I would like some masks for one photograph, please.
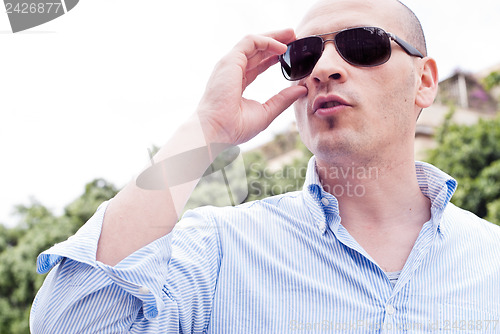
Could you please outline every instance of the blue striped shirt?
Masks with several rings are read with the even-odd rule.
[[[342,225],[336,198],[322,189],[312,157],[303,190],[272,197],[234,207],[204,207],[187,212],[172,232],[134,253],[114,267],[96,261],[96,250],[107,203],[102,204],[93,217],[74,236],[42,253],[37,260],[38,272],[50,271],[32,306],[30,324],[33,333],[325,333],[417,333],[442,331],[452,333],[500,333],[500,228],[454,206],[449,201],[456,187],[456,181],[433,166],[417,161],[416,169],[421,191],[432,200],[431,219],[424,224],[404,267],[393,287],[389,276],[371,258]]]

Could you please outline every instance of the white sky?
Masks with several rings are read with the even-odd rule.
[[[15,204],[28,204],[31,196],[59,213],[62,207],[80,195],[85,184],[95,178],[102,177],[121,187],[131,179],[148,161],[147,149],[153,144],[160,145],[166,141],[178,125],[194,111],[214,65],[243,35],[296,26],[303,14],[313,2],[304,0],[199,0],[187,1],[155,0],[142,1],[122,0],[82,0],[73,10],[56,20],[22,33],[12,34],[7,15],[2,6],[0,15],[0,222],[12,225],[17,219],[10,215]],[[441,79],[449,75],[456,68],[477,72],[500,62],[500,47],[497,34],[500,30],[500,0],[405,0],[420,18],[427,36],[429,53],[438,61]],[[247,90],[246,96],[263,101],[287,85],[277,66],[267,72]],[[293,120],[293,113],[288,109],[264,134],[253,141],[253,145],[273,136]]]

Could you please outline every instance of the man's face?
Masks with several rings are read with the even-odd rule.
[[[306,145],[317,157],[318,161],[333,163],[363,160],[371,161],[375,158],[391,159],[391,155],[407,153],[409,147],[413,147],[414,129],[418,111],[415,105],[416,88],[418,79],[415,73],[415,58],[408,55],[395,43],[391,41],[392,55],[388,62],[377,67],[356,67],[344,61],[337,52],[334,43],[330,42],[325,44],[324,52],[310,75],[296,83],[308,87],[308,95],[298,100],[295,104],[296,120],[302,139]],[[399,21],[401,9],[395,0],[328,0],[313,8],[306,17],[296,32],[298,38],[327,33],[358,26],[376,26],[407,40]],[[328,35],[324,39],[334,38]]]

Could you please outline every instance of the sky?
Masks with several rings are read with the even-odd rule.
[[[121,187],[134,178],[149,161],[148,148],[165,143],[176,128],[194,112],[214,65],[246,34],[266,32],[296,26],[313,1],[299,0],[196,0],[191,1],[153,0],[139,1],[123,0],[81,0],[75,8],[62,17],[24,32],[13,34],[3,7],[0,14],[0,222],[12,227],[19,219],[12,214],[14,206],[37,200],[58,214],[68,204],[82,193],[86,183],[101,177]],[[426,32],[429,54],[437,60],[441,78],[445,78],[458,68],[474,73],[500,63],[500,45],[498,41],[500,0],[405,0],[419,17]],[[258,78],[245,92],[245,97],[264,101],[289,84],[282,77],[279,67],[275,66]],[[289,126],[293,119],[292,109],[286,111],[264,132],[241,148],[246,149],[261,144]]]

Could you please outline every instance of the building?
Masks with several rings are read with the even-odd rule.
[[[483,78],[495,71],[500,71],[500,64],[496,66],[476,74],[472,74],[458,70],[453,75],[439,83],[439,88],[438,95],[434,104],[430,107],[424,110],[417,122],[415,146],[415,156],[416,160],[425,160],[426,154],[428,150],[437,146],[434,137],[436,131],[443,123],[446,115],[453,107],[455,111],[452,118],[453,122],[466,125],[474,125],[480,118],[487,119],[492,119],[497,116],[500,109],[499,104],[498,88],[488,92],[484,87],[482,83]]]

